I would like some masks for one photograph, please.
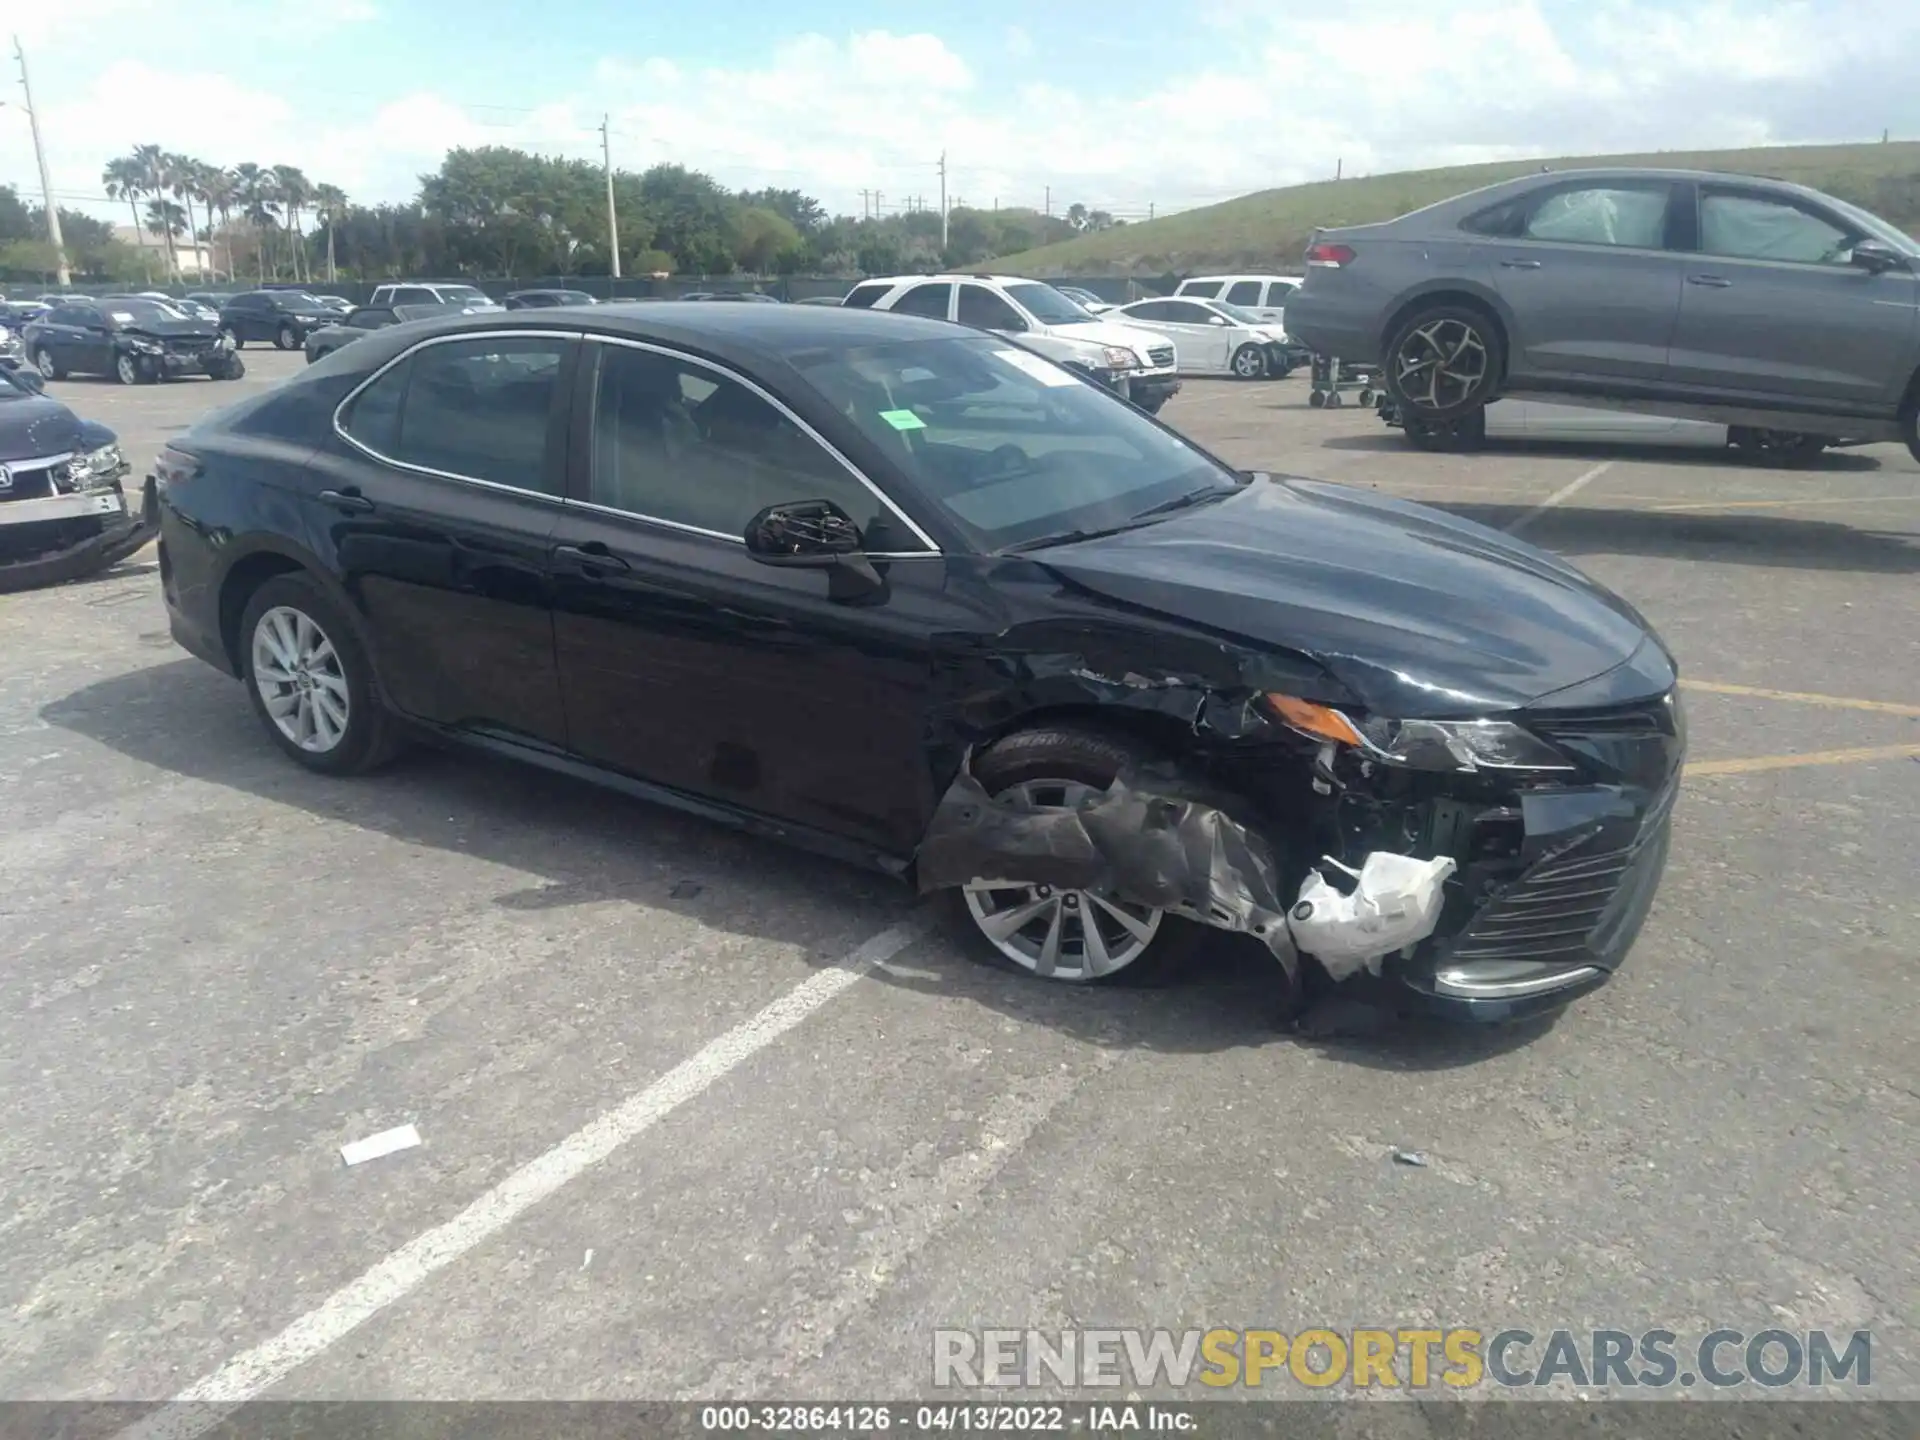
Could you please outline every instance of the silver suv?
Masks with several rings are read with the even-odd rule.
[[[1477,438],[1487,403],[1503,393],[1536,393],[1572,402],[1726,423],[1735,443],[1793,463],[1839,440],[1903,440],[1920,458],[1920,244],[1884,220],[1838,199],[1785,182],[1702,172],[1598,169],[1539,174],[1495,185],[1381,223],[1316,231],[1308,247],[1306,282],[1287,304],[1287,330],[1322,355],[1379,366],[1411,440],[1432,448],[1456,448]]]

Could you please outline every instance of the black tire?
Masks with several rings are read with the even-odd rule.
[[[1235,377],[1244,380],[1258,380],[1266,377],[1270,368],[1267,353],[1263,347],[1255,344],[1243,344],[1233,354],[1230,360],[1230,369]]]
[[[34,361],[35,367],[44,379],[63,380],[67,378],[67,371],[54,357],[52,353],[43,346],[35,352]]]
[[[1149,415],[1157,415],[1164,406],[1169,397],[1163,393],[1149,399],[1135,402],[1136,406]]]
[[[1450,419],[1485,405],[1494,398],[1505,366],[1504,338],[1490,315],[1468,305],[1442,303],[1417,309],[1396,328],[1386,348],[1384,382],[1405,415],[1438,420]],[[1415,381],[1410,393],[1407,380]]]
[[[1069,782],[1106,790],[1117,776],[1152,758],[1142,746],[1122,738],[1075,726],[1029,730],[1008,736],[974,759],[974,775],[990,793],[998,794],[1017,784]],[[1055,980],[1078,984],[1151,984],[1170,980],[1194,957],[1206,937],[1206,927],[1177,916],[1161,915],[1157,932],[1138,957],[1117,971],[1088,978],[1056,976]],[[942,893],[940,899],[964,949],[977,960],[1025,975],[1036,973],[1004,955],[982,931],[967,902],[965,889],[955,888]]]
[[[1410,417],[1405,420],[1402,427],[1408,441],[1418,450],[1440,453],[1458,453],[1478,450],[1483,446],[1486,436],[1485,410],[1483,408],[1450,420],[1442,421]]]
[[[284,351],[294,349],[300,343],[298,333],[291,324],[283,323],[277,330],[274,342],[277,348]]]
[[[1747,427],[1732,427],[1729,432],[1729,442],[1748,462],[1776,468],[1808,468],[1818,463],[1820,456],[1831,442],[1828,437],[1799,432],[1780,431]]]
[[[308,770],[339,776],[365,773],[389,761],[403,745],[394,722],[380,701],[367,655],[348,616],[309,574],[297,572],[271,576],[249,597],[242,616],[238,644],[240,669],[250,702],[270,739],[287,755]],[[254,639],[262,617],[276,609],[292,610],[308,618],[323,633],[337,660],[337,674],[345,683],[348,699],[347,723],[338,742],[323,751],[304,749],[285,734],[270,713],[255,672]]]
[[[1909,398],[1900,418],[1903,439],[1914,459],[1920,462],[1920,392]]]
[[[1309,394],[1308,403],[1311,408],[1324,408],[1327,398],[1326,393],[1316,389]]]

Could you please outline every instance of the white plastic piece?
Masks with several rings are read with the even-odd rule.
[[[1074,375],[1052,361],[1034,353],[1016,349],[999,349],[990,352],[996,357],[1014,366],[1045,386],[1052,388],[1068,387],[1080,383]]]
[[[1299,949],[1317,958],[1333,980],[1345,979],[1364,967],[1377,976],[1383,957],[1428,937],[1437,925],[1443,903],[1442,886],[1457,864],[1450,856],[1428,861],[1390,852],[1371,852],[1357,872],[1328,858],[1322,862],[1357,878],[1353,894],[1343,894],[1328,882],[1317,868],[1310,871],[1288,916],[1288,927]]]
[[[353,1166],[403,1150],[420,1146],[423,1142],[415,1126],[410,1124],[377,1134],[341,1147],[341,1155],[346,1165]]]

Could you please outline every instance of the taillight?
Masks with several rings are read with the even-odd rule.
[[[1315,242],[1309,246],[1306,252],[1306,264],[1313,267],[1326,268],[1340,268],[1356,259],[1356,251],[1343,243]]]

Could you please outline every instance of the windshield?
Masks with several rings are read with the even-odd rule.
[[[1005,286],[1005,293],[1024,307],[1036,320],[1045,325],[1060,325],[1092,322],[1096,319],[1072,299],[1052,286],[1036,282],[1026,282]]]
[[[275,299],[291,309],[302,310],[325,309],[318,298],[306,292],[288,291],[273,292]]]
[[[187,318],[182,312],[167,304],[144,298],[116,298],[101,302],[115,322],[124,325],[142,325],[158,322],[179,321]]]
[[[1213,302],[1211,307],[1242,325],[1263,325],[1267,323],[1262,317],[1242,306],[1226,302]]]
[[[1847,218],[1853,221],[1867,236],[1885,243],[1903,255],[1920,257],[1920,240],[1903,232],[1896,226],[1871,212],[1843,201],[1831,200],[1831,204]]]
[[[1201,492],[1227,494],[1241,483],[1233,472],[1110,394],[1032,353],[988,337],[916,340],[822,353],[800,365],[807,380],[899,465],[919,492],[942,508],[981,550],[995,551],[1048,537],[1127,526],[1144,511]]]
[[[435,287],[444,301],[459,303],[490,303],[490,297],[476,287],[465,285],[444,285]]]

